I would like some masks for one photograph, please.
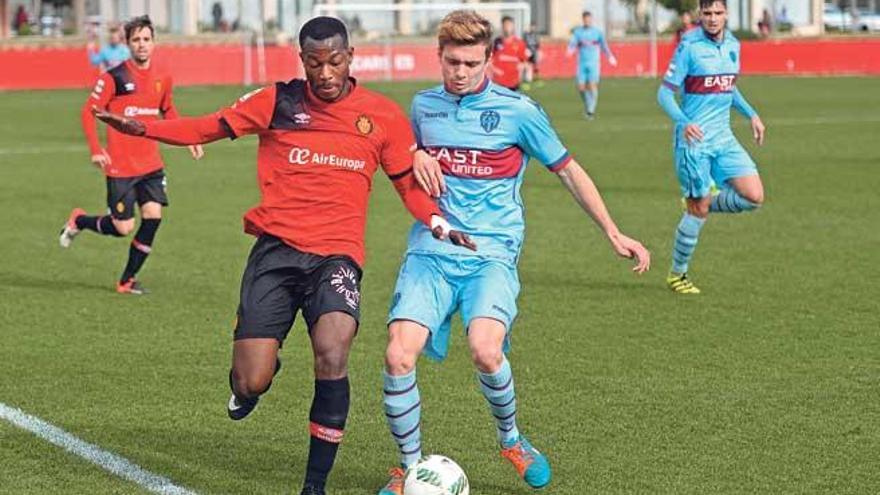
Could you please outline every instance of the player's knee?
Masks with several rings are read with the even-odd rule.
[[[120,236],[128,236],[133,232],[135,227],[135,223],[134,219],[123,220],[119,220],[113,219],[112,221],[115,228],[117,232]]]
[[[707,218],[709,213],[710,203],[701,201],[688,201],[687,206],[688,213],[693,216],[700,218]]]
[[[267,391],[271,383],[273,376],[271,372],[264,373],[258,372],[240,372],[234,371],[232,377],[236,394],[248,398],[257,397]]]
[[[744,197],[744,198],[752,203],[757,207],[761,206],[764,201],[764,193],[763,189],[759,189],[747,191],[741,195]]]
[[[385,359],[386,369],[391,375],[402,375],[410,373],[416,367],[417,355],[412,355],[406,352],[403,346],[392,341],[387,347]]]
[[[504,358],[503,352],[500,348],[493,346],[480,346],[472,349],[472,359],[475,365],[479,370],[484,372],[493,373],[500,368]]]
[[[333,380],[342,378],[347,376],[347,352],[327,351],[315,354],[314,370],[316,378],[324,380]]]

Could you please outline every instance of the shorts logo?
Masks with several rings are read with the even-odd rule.
[[[497,128],[500,122],[500,116],[497,111],[491,110],[486,110],[481,113],[480,118],[480,124],[486,133],[490,133]]]
[[[118,201],[115,207],[118,213],[122,213],[125,211],[125,207],[124,203],[120,201],[119,203]]]
[[[336,292],[344,297],[347,305],[353,310],[357,310],[359,306],[360,296],[356,274],[354,270],[345,266],[339,266],[331,277],[330,284]]]
[[[365,115],[360,115],[357,120],[355,124],[356,127],[359,132],[364,135],[367,135],[371,133],[373,129],[373,124],[371,120]]]

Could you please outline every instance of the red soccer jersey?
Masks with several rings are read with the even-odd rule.
[[[272,234],[298,250],[319,255],[346,255],[362,266],[365,260],[364,237],[368,199],[373,177],[379,165],[392,179],[411,170],[415,139],[408,120],[398,106],[386,97],[353,84],[350,94],[337,102],[327,103],[314,96],[305,80],[293,80],[265,87],[245,95],[232,106],[218,112],[232,138],[256,132],[259,136],[257,174],[261,197],[261,203],[247,212],[244,218],[246,232],[256,235],[263,233]]]
[[[498,37],[493,44],[492,63],[492,75],[491,79],[497,84],[510,88],[514,88],[518,86],[520,82],[520,64],[528,60],[526,43],[520,38],[516,36],[511,36],[504,38]]]
[[[83,129],[92,155],[99,154],[102,147],[98,139],[95,119],[91,112],[93,106],[143,121],[157,120],[163,113],[166,118],[177,118],[177,113],[172,102],[172,82],[169,76],[156,73],[152,68],[140,69],[130,60],[108,71],[100,76],[91,94],[83,107],[81,117]],[[111,159],[110,165],[105,168],[104,173],[110,177],[134,177],[148,174],[164,167],[159,151],[158,143],[149,139],[126,135],[107,127],[107,150]]]

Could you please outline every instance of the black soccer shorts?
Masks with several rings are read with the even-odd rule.
[[[148,202],[155,202],[165,206],[169,205],[166,193],[166,177],[163,169],[138,177],[119,178],[107,177],[107,203],[110,214],[117,220],[126,220],[134,217],[134,204],[142,205]]]
[[[297,312],[301,310],[310,333],[321,315],[338,311],[351,315],[358,323],[360,315],[360,282],[362,275],[361,269],[350,257],[338,255],[323,256],[302,252],[286,244],[275,236],[264,234],[259,237],[252,249],[242,278],[240,298],[234,334],[234,340],[253,338],[274,338],[282,343],[293,325]]]

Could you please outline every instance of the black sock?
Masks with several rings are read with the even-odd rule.
[[[151,247],[157,231],[160,225],[161,219],[142,219],[141,224],[132,241],[130,248],[128,261],[121,278],[121,282],[126,282],[138,272],[146,260],[151,251]]]
[[[311,435],[307,471],[304,484],[323,489],[329,473],[332,468],[343,433],[349,409],[350,399],[349,379],[346,377],[338,380],[315,380],[315,393],[310,413],[310,431]]]
[[[112,215],[94,216],[80,215],[75,221],[77,228],[83,230],[90,230],[102,235],[118,237],[122,236],[116,229],[112,221]]]

